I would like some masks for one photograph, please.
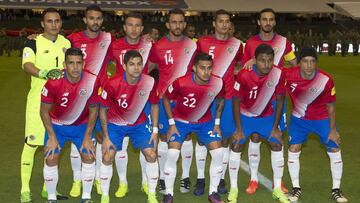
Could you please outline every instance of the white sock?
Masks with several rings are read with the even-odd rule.
[[[102,162],[102,144],[98,143],[96,143],[96,160],[95,165],[96,163],[95,176],[95,180],[100,180],[100,169]]]
[[[73,180],[76,181],[80,181],[81,179],[81,157],[79,152],[75,144],[72,143],[71,146],[71,150],[70,155],[71,165],[73,173]]]
[[[330,159],[330,163],[332,176],[333,182],[333,189],[339,189],[340,187],[342,175],[343,168],[343,164],[341,155],[341,151],[337,151],[339,152],[328,152],[328,155]]]
[[[115,155],[115,162],[117,171],[119,178],[119,186],[120,184],[120,183],[127,184],[127,179],[126,174],[127,176],[128,155],[127,150],[129,139],[129,137],[125,136],[127,137],[124,137],[122,145],[122,149],[121,151],[117,151]]]
[[[57,200],[56,193],[56,189],[58,181],[58,166],[48,166],[45,162],[43,170],[43,174],[46,186],[46,188],[48,195],[48,200]]]
[[[82,195],[82,199],[91,199],[91,191],[92,189],[95,176],[95,162],[90,164],[84,163],[82,163],[82,167],[81,174],[83,191]]]
[[[190,170],[192,161],[193,151],[194,151],[193,146],[192,140],[187,140],[189,141],[184,141],[181,148],[182,166],[182,174],[181,179],[188,178],[189,178],[190,174]]]
[[[229,147],[223,147],[223,162],[222,160],[223,168],[223,173],[221,179],[225,179],[226,172],[229,160],[229,155],[230,151]]]
[[[141,168],[142,176],[142,184],[147,183],[147,180],[146,167],[147,162],[144,155],[142,155],[144,154],[140,152],[139,155],[139,159]]]
[[[108,196],[109,195],[109,191],[111,179],[113,174],[113,166],[111,165],[106,165],[102,163],[101,162],[100,173],[100,183],[101,187],[102,195]]]
[[[292,152],[288,151],[288,165],[289,173],[291,178],[292,184],[293,187],[297,187],[300,188],[299,180],[300,166],[300,162],[299,158],[300,158],[301,151],[297,152]]]
[[[202,146],[198,144],[198,142],[197,141],[195,148],[196,165],[197,169],[197,178],[200,179],[204,179],[205,177],[205,167],[207,155],[207,150],[206,146]]]
[[[250,140],[249,143],[248,154],[249,164],[251,175],[251,180],[254,181],[258,182],[258,171],[260,159],[260,148],[261,142],[257,143],[255,143]]]
[[[280,150],[282,151],[271,151],[271,159],[273,174],[274,188],[281,188],[281,182],[283,174],[284,168],[284,162],[283,149]]]
[[[175,149],[169,149],[167,155],[167,157],[164,169],[165,181],[166,190],[166,194],[170,194],[173,195],[175,176],[176,178],[177,166],[177,162],[180,152],[179,150]]]
[[[156,162],[152,163],[150,162],[146,162],[146,172],[148,183],[148,189],[149,193],[155,193],[156,191],[157,182],[159,177],[159,168],[157,160]]]
[[[213,193],[213,192],[217,192],[217,190],[221,177],[223,171],[223,167],[222,163],[223,159],[223,149],[222,147],[217,149],[211,150],[209,151],[211,155],[212,158],[209,171],[210,175],[210,176],[209,195]]]
[[[231,150],[230,152],[229,159],[229,172],[231,188],[238,188],[238,173],[240,165],[240,162],[241,152],[235,152]]]
[[[160,179],[164,180],[164,171],[165,163],[167,159],[166,157],[168,150],[168,146],[167,142],[162,142],[164,141],[159,140],[158,147],[158,157],[160,173]]]

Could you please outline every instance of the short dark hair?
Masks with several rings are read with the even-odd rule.
[[[81,56],[82,60],[83,58],[83,54],[81,50],[77,48],[73,47],[69,48],[68,48],[65,53],[65,60],[66,60],[68,56]]]
[[[261,44],[256,48],[255,53],[255,58],[257,58],[260,54],[264,54],[271,55],[274,57],[275,54],[273,49],[270,45],[266,44]]]
[[[169,22],[171,14],[172,15],[179,14],[184,16],[185,19],[185,15],[184,11],[178,8],[173,8],[175,9],[171,9],[168,14],[167,17],[167,22]]]
[[[219,15],[228,15],[230,19],[231,16],[230,13],[223,9],[220,9],[216,11],[213,19],[215,22],[217,18]]]
[[[270,12],[274,14],[274,16],[276,16],[276,12],[271,8],[265,8],[261,10],[258,15],[258,20],[262,19],[261,18],[261,16],[263,13]]]
[[[314,57],[317,61],[317,54],[316,50],[312,47],[303,47],[300,51],[299,55],[298,57],[299,61],[303,58],[309,56]]]
[[[46,14],[49,13],[57,13],[61,16],[60,12],[56,9],[52,7],[48,8],[46,8],[42,13],[42,20],[44,20]]]
[[[140,19],[143,23],[143,17],[141,13],[137,12],[131,12],[126,15],[125,16],[125,23],[127,19],[130,18],[135,18]]]
[[[138,52],[140,51],[134,50],[129,50],[125,53],[124,58],[124,64],[127,64],[130,59],[133,58],[140,57],[142,61],[143,59],[140,53]]]
[[[84,14],[86,15],[88,11],[97,11],[102,13],[102,10],[98,5],[94,4],[90,4],[92,5],[87,6],[85,10],[85,13]]]
[[[209,54],[201,52],[197,54],[194,59],[194,64],[195,66],[198,65],[199,61],[211,61],[213,64],[213,60],[212,58]]]

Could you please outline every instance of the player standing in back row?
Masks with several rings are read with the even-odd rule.
[[[288,61],[292,67],[297,65],[296,57],[292,49],[291,42],[286,38],[275,32],[276,20],[276,14],[274,10],[270,8],[265,8],[259,12],[257,23],[259,27],[259,33],[253,36],[247,40],[244,51],[244,55],[242,59],[243,68],[247,69],[251,69],[253,64],[255,63],[255,51],[257,47],[261,44],[267,44],[271,46],[274,50],[275,54],[274,59],[274,65],[280,67],[284,67],[284,61]],[[258,134],[253,134],[249,142],[248,153],[249,164],[251,175],[250,181],[248,187],[245,191],[250,195],[255,193],[258,187],[258,169],[260,161],[260,145],[261,143]],[[286,102],[283,109],[282,119],[280,121],[280,128],[282,131],[286,130]],[[289,192],[282,184],[282,188],[285,193]],[[275,98],[274,97],[273,104],[274,109],[276,105]]]
[[[242,45],[241,41],[233,37],[229,36],[229,30],[231,26],[230,15],[227,11],[221,9],[221,10],[216,11],[213,22],[213,26],[216,34],[202,37],[197,41],[198,48],[201,52],[208,53],[213,59],[213,74],[223,79],[225,90],[225,104],[224,111],[222,115],[222,120],[227,122],[220,123],[222,134],[222,140],[224,157],[223,164],[223,172],[218,191],[219,193],[223,194],[227,193],[224,180],[229,157],[229,149],[228,145],[229,139],[235,131],[235,128],[232,113],[232,106],[231,101],[234,84],[234,74],[235,66],[240,65],[240,61],[242,56]],[[198,142],[196,146],[196,159],[198,176],[196,186],[194,193],[197,196],[204,194],[205,180],[204,171],[207,152],[206,147],[202,145]]]
[[[330,166],[333,184],[331,193],[332,197],[335,201],[343,203],[348,201],[342,194],[340,190],[340,186],[343,169],[343,165],[340,147],[340,136],[336,128],[335,113],[336,92],[333,80],[331,76],[316,66],[317,60],[317,55],[315,49],[311,48],[303,48],[300,53],[299,61],[299,66],[291,68],[286,71],[286,78],[287,82],[286,86],[293,105],[289,128],[289,139],[288,166],[293,188],[289,196],[290,201],[298,201],[301,195],[301,190],[299,182],[301,145],[307,141],[307,136],[311,133],[316,133],[320,138],[320,142],[326,146],[328,155],[330,159]]]

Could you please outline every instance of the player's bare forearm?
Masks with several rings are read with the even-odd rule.
[[[335,112],[335,104],[333,103],[328,103],[327,106],[327,110],[330,123],[330,129],[332,130],[336,130]]]
[[[100,107],[99,114],[100,122],[104,138],[108,138],[108,121],[107,116],[108,112],[108,108]]]
[[[33,63],[29,62],[28,62],[23,65],[23,69],[24,71],[32,76],[37,77],[39,77],[39,73],[40,69],[36,67]]]
[[[232,99],[232,103],[233,115],[236,128],[236,129],[241,131],[242,129],[241,125],[240,110],[240,105],[241,99],[237,97],[233,97]]]
[[[291,60],[290,59],[289,63],[291,66],[292,67],[298,66],[297,65],[297,59],[295,58]]]
[[[87,126],[85,134],[85,138],[89,139],[90,137],[91,139],[92,132],[95,126],[97,117],[98,117],[99,105],[97,104],[95,105],[93,105],[89,106],[89,113]]]
[[[151,104],[150,110],[150,114],[153,128],[154,127],[158,127],[159,113],[159,104]]]
[[[278,128],[278,124],[279,125],[282,114],[282,112],[284,104],[284,97],[285,99],[284,95],[280,94],[279,94],[277,95],[276,96],[276,105],[275,114],[275,118],[273,126],[273,129]]]
[[[224,108],[225,103],[225,99],[223,98],[217,98],[216,101],[216,118],[220,119]]]
[[[42,121],[47,133],[48,133],[49,138],[56,138],[56,136],[54,130],[52,126],[51,118],[49,113],[51,109],[52,105],[52,104],[41,103],[40,110],[40,114]]]
[[[163,106],[165,110],[166,114],[168,118],[169,119],[173,118],[171,106],[170,101],[164,93],[163,98]]]

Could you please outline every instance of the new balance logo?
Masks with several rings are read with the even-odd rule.
[[[128,97],[127,96],[127,94],[123,94],[119,97],[124,98]]]
[[[171,173],[165,172],[163,173],[167,176],[171,175],[169,174]]]
[[[259,157],[258,156],[257,154],[249,154],[249,156],[255,157]]]
[[[101,180],[105,180],[105,181],[109,179],[106,177],[100,177]]]
[[[62,95],[65,97],[69,95],[69,92],[66,92]]]
[[[87,44],[81,44],[81,48],[86,48],[87,46]]]
[[[188,93],[188,97],[193,97],[194,95],[194,93],[190,93],[189,95]]]
[[[167,55],[168,54],[171,54],[171,50],[166,50]]]
[[[338,162],[334,162],[334,164],[339,164],[343,162],[341,161],[336,161]]]
[[[23,163],[22,165],[30,166],[30,163]]]

